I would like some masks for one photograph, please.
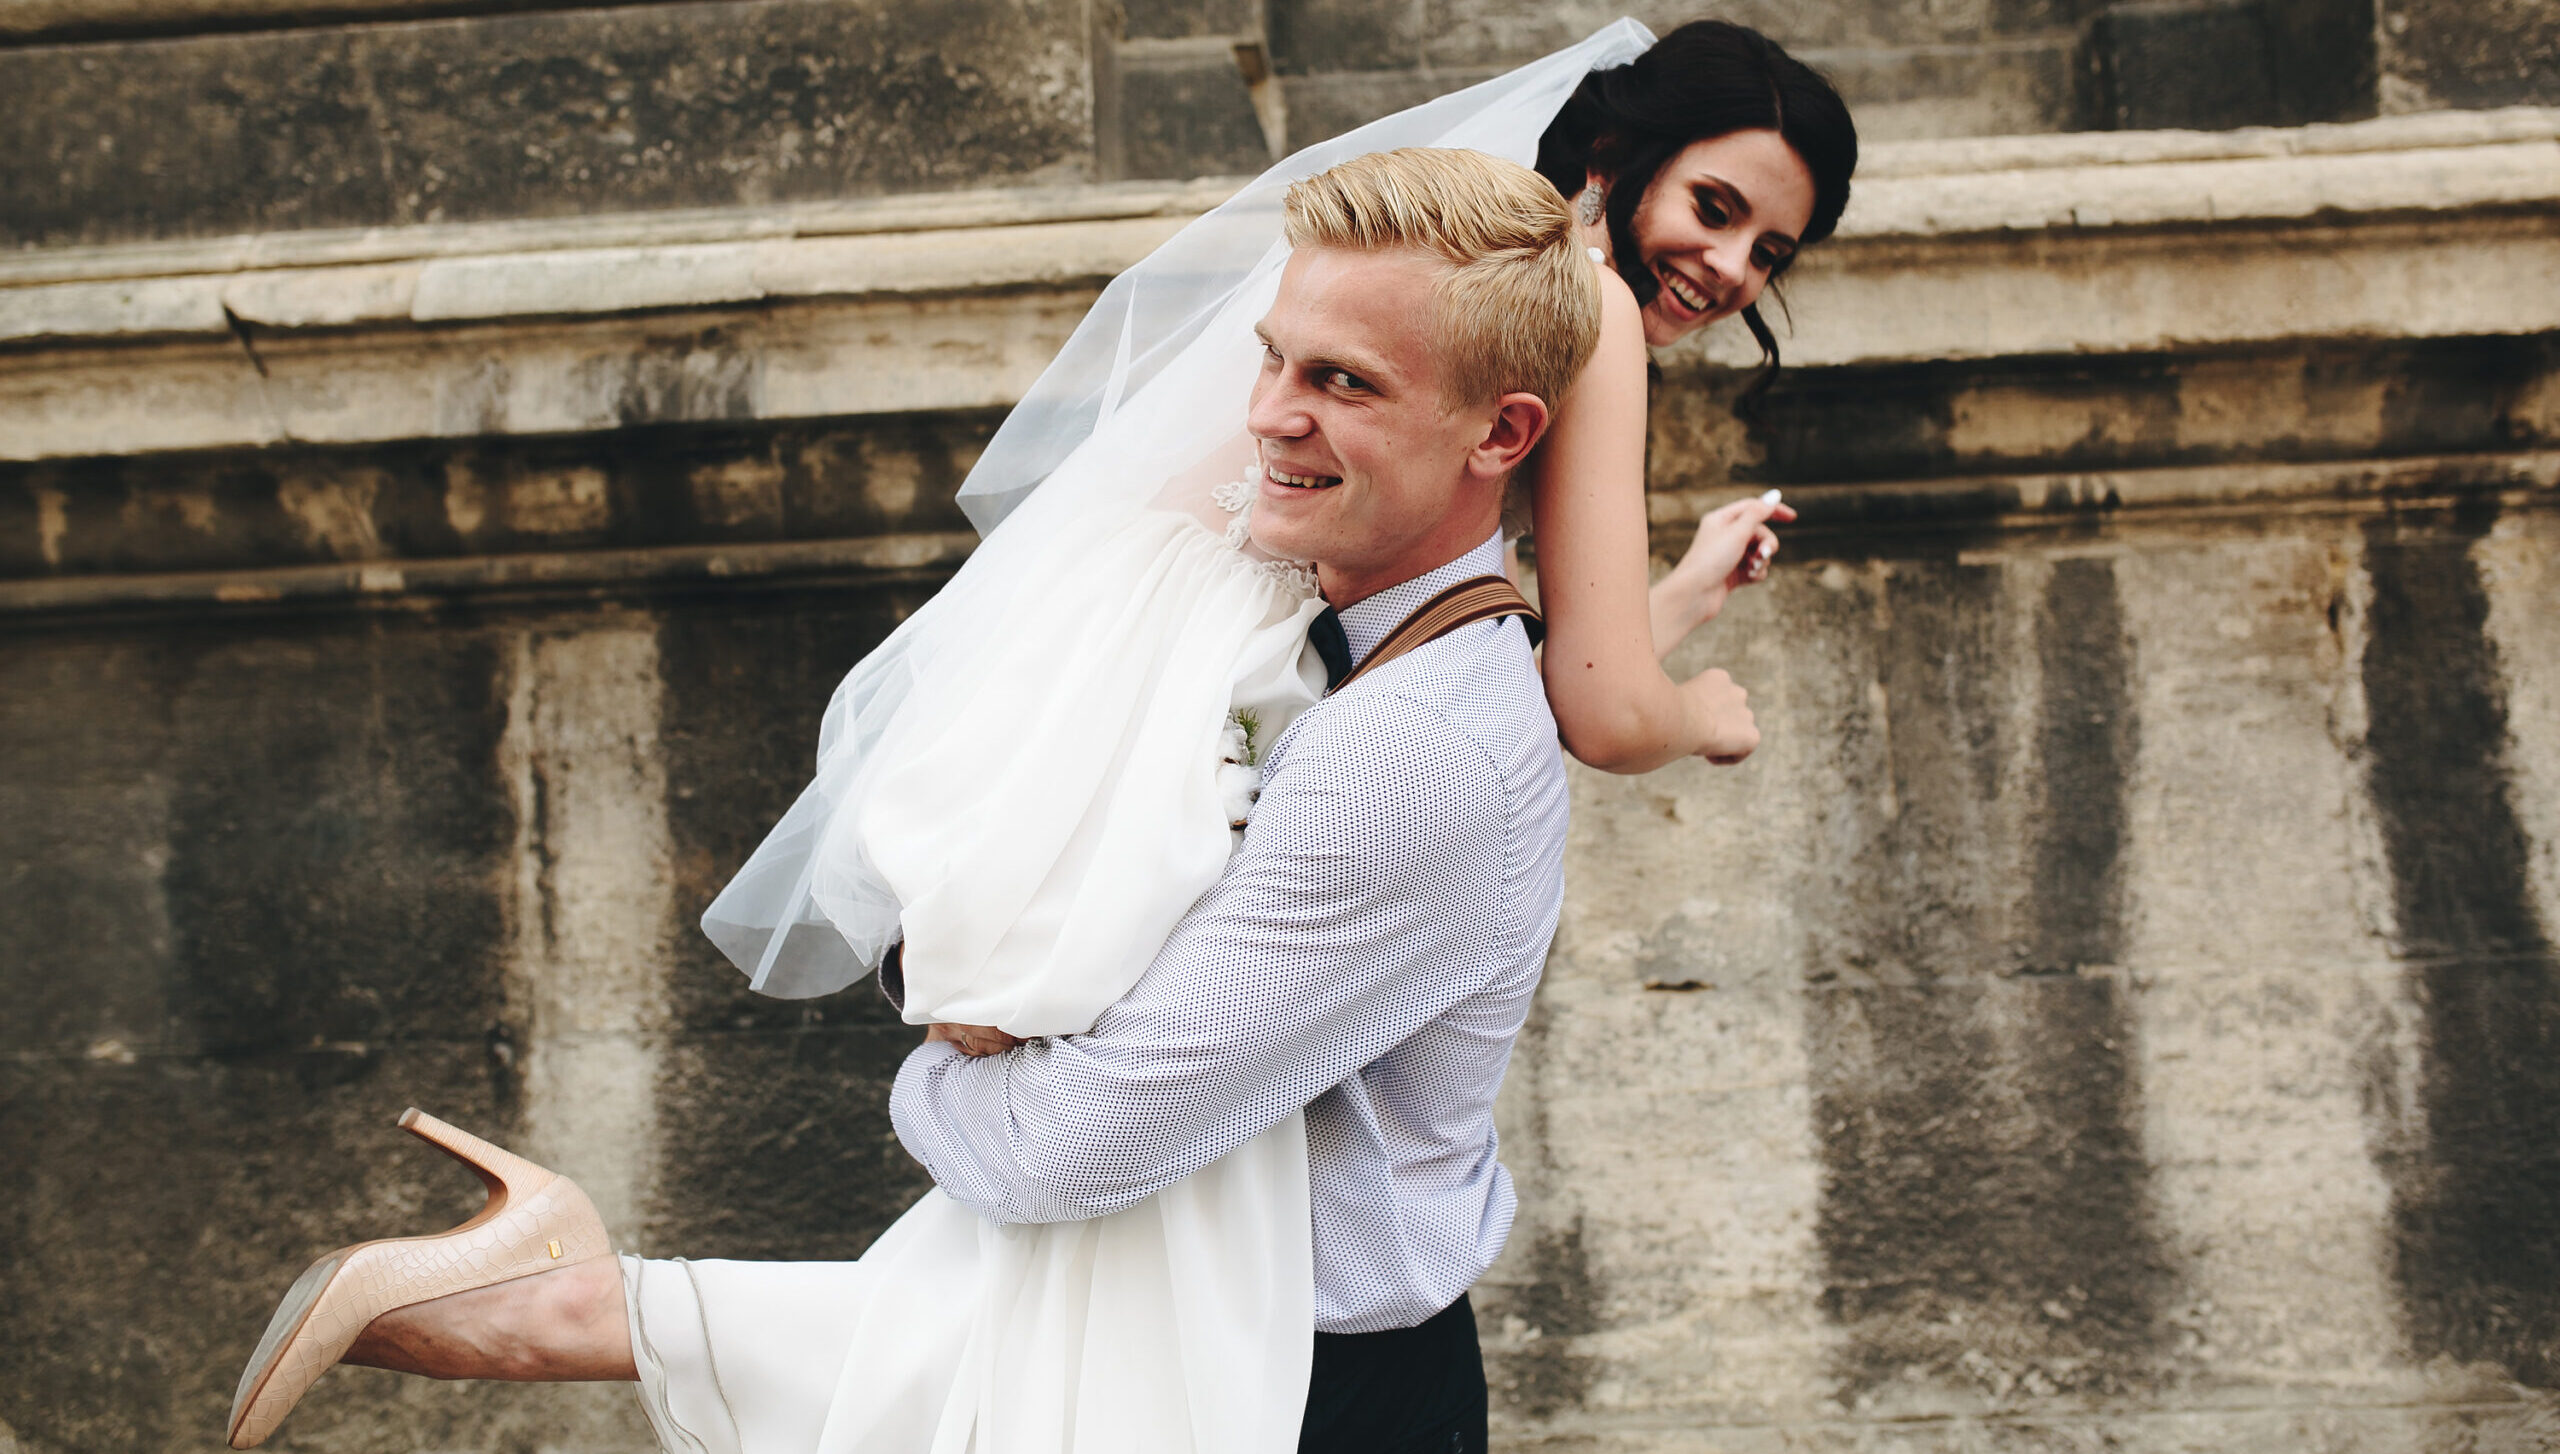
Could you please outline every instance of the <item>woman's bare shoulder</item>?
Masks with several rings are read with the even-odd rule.
[[[1600,283],[1604,335],[1618,327],[1634,328],[1640,332],[1641,305],[1628,284],[1615,268],[1604,263],[1595,262],[1594,267]]]
[[[1606,264],[1594,264],[1599,276],[1601,300],[1601,328],[1594,350],[1577,383],[1576,390],[1603,387],[1643,389],[1649,355],[1644,335],[1642,307],[1623,278]]]

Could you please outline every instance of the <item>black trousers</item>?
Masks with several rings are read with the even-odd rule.
[[[1483,1454],[1487,1446],[1487,1388],[1474,1316],[1468,1299],[1464,1296],[1418,1327],[1363,1334],[1317,1334],[1300,1454]]]

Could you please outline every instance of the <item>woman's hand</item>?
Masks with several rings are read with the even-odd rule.
[[[1700,740],[1696,754],[1718,765],[1733,765],[1747,758],[1759,744],[1760,734],[1747,701],[1748,693],[1722,669],[1710,669],[1682,685]]]
[[[1021,1039],[994,1027],[966,1025],[936,1022],[928,1027],[926,1043],[949,1043],[966,1056],[979,1057],[1004,1053],[1024,1043]]]
[[[1648,594],[1653,645],[1658,657],[1667,657],[1690,632],[1718,614],[1734,591],[1764,579],[1780,543],[1770,524],[1796,520],[1796,512],[1779,501],[1775,490],[1761,496],[1735,501],[1705,516],[1689,549],[1673,570],[1652,586]]]

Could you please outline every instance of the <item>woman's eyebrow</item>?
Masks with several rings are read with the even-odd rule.
[[[1753,212],[1749,197],[1727,179],[1711,174],[1703,174],[1703,180],[1692,186],[1703,188],[1711,185],[1727,199],[1738,218],[1749,218]],[[1794,250],[1800,246],[1796,238],[1783,233],[1773,231],[1764,235],[1767,241]]]
[[[1703,187],[1710,185],[1719,190],[1730,203],[1732,208],[1739,216],[1747,218],[1753,213],[1751,202],[1743,191],[1725,178],[1709,173],[1703,175],[1703,181],[1695,185]]]

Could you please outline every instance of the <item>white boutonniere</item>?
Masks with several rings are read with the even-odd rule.
[[[1231,714],[1220,738],[1220,761],[1217,768],[1217,782],[1232,831],[1241,831],[1246,825],[1261,785],[1258,736],[1260,725],[1258,714],[1241,708]]]

